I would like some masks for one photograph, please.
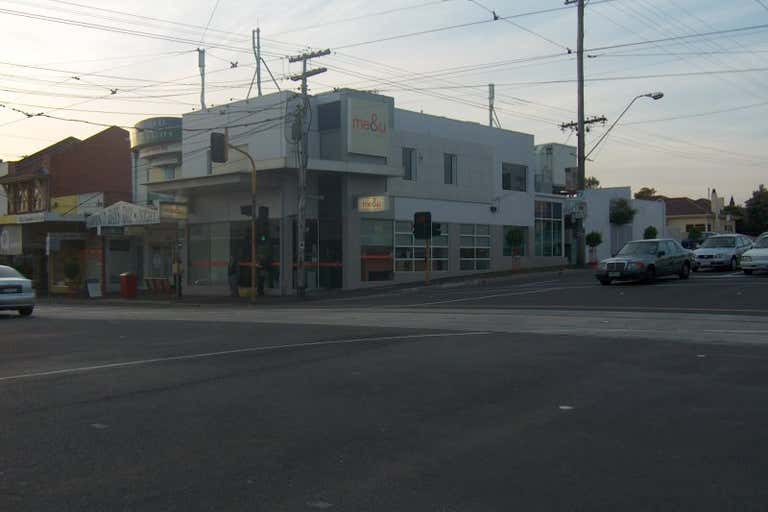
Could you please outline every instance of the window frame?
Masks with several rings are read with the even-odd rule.
[[[443,184],[447,185],[458,186],[458,155],[453,153],[443,153]],[[446,181],[446,177],[450,175],[451,182]],[[450,162],[450,169],[446,167],[446,163]]]
[[[403,175],[402,179],[408,181],[417,182],[416,163],[416,148],[404,146],[402,148],[402,159]],[[406,160],[408,160],[410,169],[406,166]],[[406,159],[406,154],[408,153],[410,158]],[[408,174],[405,172],[409,170],[411,172]]]
[[[395,273],[418,272],[423,272],[426,266],[423,264],[424,256],[417,257],[417,251],[426,255],[426,240],[416,240],[413,234],[413,220],[394,220],[393,225],[394,237],[393,241],[394,249],[394,269]],[[432,225],[439,224],[441,228],[441,235],[431,237],[430,252],[430,266],[432,272],[445,272],[449,271],[450,238],[448,234],[448,223],[433,222]],[[409,251],[410,256],[400,256],[398,252],[402,250]],[[445,248],[444,256],[436,257],[435,253]],[[406,262],[411,263],[398,268],[398,262]],[[401,244],[399,240],[403,240],[409,236],[409,242]],[[418,269],[417,262],[423,262]]]
[[[459,227],[460,242],[459,243],[459,271],[490,271],[491,267],[491,254],[492,244],[491,229],[489,224],[469,224],[461,223]],[[467,257],[463,255],[463,251],[472,251],[472,257]],[[478,227],[487,228],[486,233],[478,233]],[[487,251],[487,256],[478,257],[479,251]],[[472,245],[467,245],[463,242],[470,238],[472,239]],[[478,240],[487,240],[487,245],[483,244],[478,244]],[[481,268],[478,268],[478,262],[487,262],[487,265],[483,264]],[[466,268],[466,262],[472,262],[471,268]],[[466,231],[471,226],[471,234]]]
[[[502,190],[508,191],[527,192],[529,187],[528,178],[528,166],[510,162],[502,162]],[[522,171],[522,188],[515,188],[515,184],[520,181],[519,176],[515,176],[515,171]],[[506,187],[504,182],[507,175],[510,176],[509,188]]]

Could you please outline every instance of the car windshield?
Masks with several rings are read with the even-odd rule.
[[[619,255],[627,256],[640,255],[652,255],[656,253],[658,249],[658,242],[632,242],[625,245],[618,254]]]
[[[0,266],[0,278],[22,278],[23,276],[14,269],[9,267]]]
[[[753,248],[768,248],[768,236],[765,236],[760,238],[754,243]]]
[[[707,248],[732,248],[736,246],[736,242],[735,238],[731,237],[711,237],[706,240],[702,245],[702,247]]]

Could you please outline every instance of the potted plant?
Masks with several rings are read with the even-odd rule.
[[[602,244],[602,236],[600,232],[593,231],[587,234],[585,238],[585,243],[590,249],[590,256],[589,265],[593,267],[597,265],[596,256],[596,247]]]
[[[644,231],[643,238],[646,240],[653,239],[657,238],[658,234],[657,230],[654,226],[650,225]]]
[[[506,241],[511,250],[511,256],[521,256],[521,248],[524,242],[524,233],[522,229],[513,228],[506,232]]]
[[[625,225],[631,223],[635,215],[636,210],[632,208],[630,203],[627,199],[621,198],[611,200],[609,217],[610,223],[619,226]]]

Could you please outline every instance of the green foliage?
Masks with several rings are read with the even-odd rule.
[[[644,230],[643,238],[647,240],[649,239],[653,239],[657,238],[658,234],[657,230],[654,226],[650,225]]]
[[[585,238],[585,244],[591,248],[594,248],[598,246],[602,243],[602,236],[600,232],[593,231],[587,234]]]
[[[688,232],[688,238],[693,241],[697,241],[701,240],[703,234],[702,231],[695,227],[692,227]]]
[[[597,178],[593,176],[590,176],[585,179],[585,189],[599,189],[600,187],[600,182]]]
[[[762,183],[757,190],[753,192],[752,196],[745,204],[746,230],[749,234],[756,235],[768,230],[768,190]]]
[[[632,222],[636,212],[631,206],[628,200],[623,198],[611,200],[610,211],[610,223],[617,225],[624,225]]]
[[[639,191],[634,194],[634,199],[651,199],[656,196],[656,192],[657,192],[655,188],[646,187],[642,187]]]

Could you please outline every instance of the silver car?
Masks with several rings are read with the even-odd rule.
[[[742,254],[752,247],[752,241],[749,237],[737,234],[726,234],[712,236],[706,239],[702,245],[694,251],[695,259],[694,270],[713,268],[737,270],[739,265]]]
[[[21,316],[30,316],[34,309],[36,297],[35,291],[32,287],[32,281],[26,278],[13,268],[0,265],[0,310],[17,310]]]

